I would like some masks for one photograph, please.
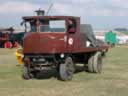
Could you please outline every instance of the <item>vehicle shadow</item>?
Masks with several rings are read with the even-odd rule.
[[[79,65],[76,65],[75,68],[76,69],[74,73],[76,74],[84,71],[87,72],[87,67],[82,65],[83,66]]]
[[[44,79],[57,78],[58,77],[58,73],[56,69],[46,69],[48,70],[43,70],[37,73],[35,77],[36,79],[40,79],[40,80]]]
[[[37,75],[36,73],[35,79],[41,80],[45,79],[56,78],[60,80],[59,77],[59,72],[56,72],[58,71],[54,68],[50,68],[52,69],[42,70],[40,73],[39,71]],[[81,72],[85,72],[83,71],[87,72],[87,68],[83,66],[77,65],[75,66],[75,70],[74,74],[77,74]]]

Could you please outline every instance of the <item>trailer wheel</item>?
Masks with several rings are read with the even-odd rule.
[[[75,68],[74,70],[74,65],[71,57],[67,57],[65,60],[65,63],[64,64],[60,64],[60,68],[59,66],[60,70],[59,69],[60,78],[61,80],[66,81],[72,80],[73,75]]]
[[[88,62],[88,71],[94,73],[101,73],[102,69],[102,57],[101,52],[98,52],[96,53],[92,56],[90,58]]]
[[[30,73],[28,67],[24,65],[23,64],[22,73],[22,78],[26,80],[32,79],[31,78]]]

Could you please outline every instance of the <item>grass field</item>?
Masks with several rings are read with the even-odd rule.
[[[14,53],[15,50],[0,49],[0,96],[128,96],[128,48],[123,48],[119,47],[121,48],[114,48],[109,50],[105,59],[104,60],[103,72],[100,74],[91,74],[83,71],[75,74],[73,80],[69,82],[64,82],[57,80],[54,76],[50,78],[46,79],[36,80],[38,79],[28,80],[29,81],[22,80],[21,75],[21,66],[16,66],[17,64]]]

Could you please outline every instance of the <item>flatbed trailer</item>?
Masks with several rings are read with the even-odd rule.
[[[84,53],[96,51],[101,51],[102,49],[103,52],[107,50],[108,49],[108,45],[105,46],[104,44],[104,46],[91,48],[92,47],[88,48],[81,48],[80,50],[76,50],[76,51],[72,53]]]
[[[23,17],[23,24],[25,25],[25,29],[26,31],[29,25],[31,27],[30,28],[28,32],[27,31],[23,39],[23,55],[24,55],[23,59],[24,65],[23,63],[23,68],[22,77],[25,79],[29,79],[36,76],[38,74],[45,68],[56,68],[56,69],[59,74],[59,78],[64,81],[71,80],[73,76],[73,74],[75,70],[75,64],[82,63],[82,64],[87,66],[87,68],[88,72],[95,73],[100,73],[102,69],[102,58],[109,46],[104,43],[99,42],[95,37],[92,30],[91,25],[87,24],[80,24],[80,17],[70,16],[27,16]]]

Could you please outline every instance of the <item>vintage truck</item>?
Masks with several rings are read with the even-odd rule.
[[[17,33],[13,32],[16,31],[11,27],[9,28],[1,28],[0,31],[0,48],[18,48],[20,44],[21,46],[22,44],[22,39],[25,33],[26,32],[21,32]]]
[[[23,17],[23,20],[22,24],[25,25],[25,29],[26,33],[24,36],[23,41],[23,56],[24,54],[23,60],[24,64],[23,65],[23,69],[22,76],[24,79],[28,79],[32,78],[38,74],[41,70],[44,70],[44,68],[56,68],[56,69],[59,74],[59,78],[64,81],[71,80],[73,76],[74,70],[75,72],[75,67],[74,65],[79,63],[83,64],[88,67],[87,68],[88,72],[95,73],[100,73],[102,69],[102,59],[103,55],[108,48],[106,44],[99,42],[95,37],[92,30],[91,25],[85,24],[80,24],[80,17],[70,16],[49,16],[40,15],[36,16],[27,16]]]
[[[13,41],[9,39],[11,38],[10,37],[13,33],[14,29],[12,27],[10,28],[1,28],[0,31],[0,48],[12,48],[14,45]]]

